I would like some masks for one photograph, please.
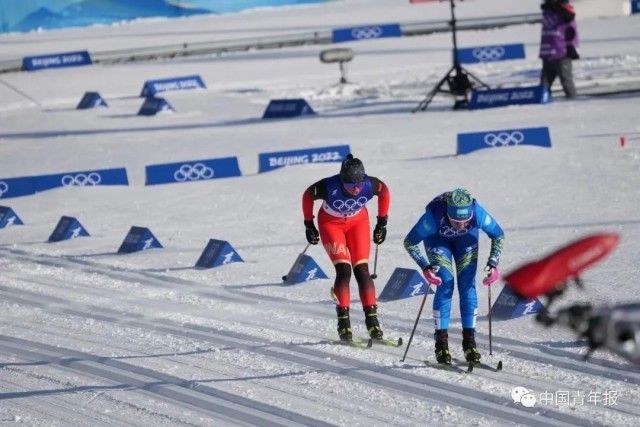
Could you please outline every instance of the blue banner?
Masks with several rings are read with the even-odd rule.
[[[548,127],[541,127],[539,128],[513,129],[474,133],[457,134],[457,154],[466,154],[478,150],[488,148],[497,148],[522,145],[531,145],[543,147],[551,147],[551,141]]]
[[[12,226],[19,225],[25,225],[22,221],[17,215],[10,207],[4,206],[0,206],[0,229],[5,228]]]
[[[85,92],[85,93],[76,108],[77,109],[87,109],[99,107],[108,107],[108,105],[98,92]]]
[[[92,65],[91,57],[87,51],[79,51],[75,52],[71,52],[38,56],[23,57],[23,70],[32,71],[49,68],[55,68],[79,66],[88,65]]]
[[[528,300],[517,296],[508,286],[504,286],[503,290],[502,290],[491,309],[491,313],[495,319],[503,320],[507,320],[523,316],[540,312],[543,308],[543,304],[536,298]]]
[[[153,80],[147,80],[144,84],[140,96],[143,97],[151,97],[160,92],[182,90],[201,88],[206,88],[205,83],[199,75],[193,75],[189,76],[186,76]]]
[[[396,268],[378,298],[379,301],[389,301],[413,297],[414,296],[424,295],[426,293],[433,294],[433,291],[426,282],[421,273],[413,269],[401,268]]]
[[[131,253],[156,248],[164,248],[161,244],[149,229],[145,227],[132,226],[129,231],[118,250],[118,253]]]
[[[228,264],[234,262],[244,262],[243,260],[234,248],[226,241],[214,239],[210,239],[207,245],[196,263],[196,267],[201,268],[210,268]]]
[[[539,104],[547,103],[551,101],[551,97],[548,90],[542,86],[533,86],[529,87],[507,88],[483,90],[473,90],[471,98],[468,107],[471,110],[478,109],[502,107],[510,105]]]
[[[0,178],[0,199],[24,196],[34,194],[36,190],[35,189],[33,177],[17,177],[13,178]]]
[[[304,164],[314,163],[337,162],[342,162],[350,152],[349,145],[340,145],[334,146],[310,149],[264,153],[259,154],[259,173],[267,172],[281,167]]]
[[[333,29],[332,38],[333,43],[338,43],[352,41],[366,40],[393,37],[401,37],[402,35],[401,29],[399,24],[386,24],[382,25],[374,25]]]
[[[48,175],[37,176],[33,177],[35,191],[39,192],[61,187],[67,187],[78,186],[85,187],[102,185],[128,185],[128,178],[125,168],[113,168],[115,169],[92,170],[88,171],[72,172]]]
[[[640,13],[640,0],[631,0],[631,13],[633,14]]]
[[[526,57],[524,44],[509,44],[505,45],[498,45],[463,48],[457,50],[458,59],[460,63],[465,64],[479,63],[519,59],[523,59]]]
[[[47,242],[57,242],[65,240],[69,240],[84,236],[90,236],[87,231],[75,217],[62,216],[49,238]]]
[[[327,279],[328,277],[323,271],[313,258],[307,255],[303,255],[298,257],[298,258],[287,275],[288,276],[283,277],[285,285],[291,285],[319,279]]]
[[[196,160],[146,166],[146,185],[151,185],[181,182],[189,182],[241,176],[237,157],[224,158],[201,160]]]
[[[299,116],[316,114],[315,112],[304,99],[275,99],[270,101],[270,102],[263,114],[263,119],[279,118],[289,118]]]
[[[173,112],[174,110],[172,106],[163,98],[159,97],[146,97],[137,114],[145,116],[152,116],[162,112]]]

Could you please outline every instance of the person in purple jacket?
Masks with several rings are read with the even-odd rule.
[[[568,0],[545,0],[541,6],[543,13],[543,21],[539,56],[542,60],[541,85],[550,90],[555,78],[559,77],[566,98],[572,98],[577,95],[572,72],[572,61],[580,58],[577,51],[578,41],[578,36],[575,18],[575,10]]]

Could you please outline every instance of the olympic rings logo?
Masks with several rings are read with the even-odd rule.
[[[6,182],[2,181],[0,181],[0,198],[9,190],[9,186]]]
[[[351,32],[352,38],[360,40],[365,39],[369,39],[378,38],[382,36],[383,30],[380,26],[371,26],[369,27],[362,27],[354,28]]]
[[[100,173],[92,172],[88,174],[64,175],[61,180],[62,185],[66,187],[73,186],[93,186],[97,185],[101,182],[101,178]]]
[[[518,145],[523,142],[525,138],[523,133],[519,131],[512,132],[489,133],[484,136],[484,140],[485,144],[494,147],[498,147],[513,146]]]
[[[336,200],[332,203],[332,207],[337,211],[341,213],[352,212],[365,206],[368,201],[367,197],[362,196],[357,199]]]
[[[501,46],[494,46],[490,47],[484,47],[474,48],[472,51],[472,56],[482,62],[486,62],[499,60],[500,58],[504,57],[505,53],[505,49]]]
[[[442,225],[439,230],[441,235],[445,237],[455,237],[460,236],[466,234],[469,230],[469,226],[465,226],[464,228],[460,230],[456,230],[456,229],[448,225]]]
[[[191,181],[204,180],[213,178],[214,174],[214,170],[207,166],[202,163],[196,163],[192,165],[190,164],[185,164],[181,165],[179,169],[174,172],[174,177],[176,181],[180,182]]]

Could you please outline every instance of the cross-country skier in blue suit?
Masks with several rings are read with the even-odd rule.
[[[440,363],[451,364],[451,358],[448,346],[448,330],[455,275],[457,278],[463,334],[463,348],[466,361],[479,363],[480,357],[475,340],[475,327],[478,303],[475,285],[475,277],[477,269],[479,230],[484,231],[491,240],[491,249],[485,270],[486,274],[483,283],[488,286],[500,279],[498,265],[504,243],[504,233],[497,221],[464,189],[456,189],[437,196],[426,207],[426,211],[412,228],[404,241],[405,249],[421,268],[428,283],[437,286],[433,304],[433,310],[436,330],[434,335],[436,359]],[[424,242],[426,257],[422,254],[419,242]]]

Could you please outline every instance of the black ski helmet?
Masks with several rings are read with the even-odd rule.
[[[359,183],[364,181],[365,175],[365,171],[364,166],[361,160],[357,158],[354,158],[352,154],[348,154],[346,158],[342,163],[340,174],[340,178],[343,183]]]

